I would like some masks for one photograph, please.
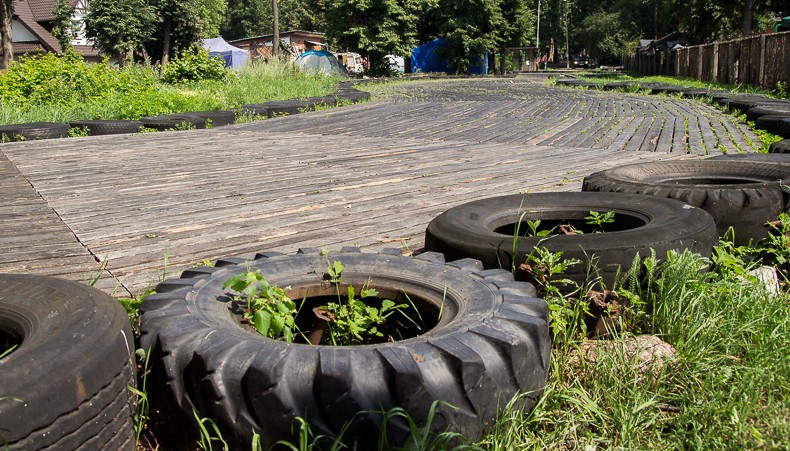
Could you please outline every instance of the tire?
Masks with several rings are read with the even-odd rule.
[[[369,100],[371,98],[371,94],[367,92],[354,90],[352,91],[339,92],[336,96],[338,101],[349,101],[353,103]]]
[[[775,129],[775,134],[787,139],[790,138],[790,118],[777,122]]]
[[[736,109],[742,112],[745,112],[751,108],[768,102],[772,99],[760,96],[737,96],[739,97],[734,97],[722,99],[719,103],[722,106],[732,109]]]
[[[4,125],[0,126],[0,136],[4,141],[33,140],[67,137],[70,129],[69,125],[64,123],[42,122],[34,122],[36,123],[16,124]]]
[[[87,128],[90,136],[109,135],[131,133],[136,133],[140,131],[140,127],[144,126],[143,122],[135,120],[88,120],[86,121],[78,121],[70,122],[70,127],[75,128]]]
[[[710,160],[732,160],[753,161],[785,164],[790,164],[790,154],[772,153],[765,154],[759,153],[747,153],[745,154],[732,154],[720,155],[710,158]]]
[[[654,94],[660,93],[667,94],[682,94],[686,88],[681,86],[668,85],[664,86],[659,86],[652,88],[651,92]]]
[[[769,153],[790,153],[790,139],[784,139],[786,140],[779,141],[771,144],[769,148]]]
[[[204,129],[206,125],[206,119],[199,116],[188,114],[167,114],[169,115],[150,116],[141,118],[140,121],[142,121],[145,127],[155,129],[159,131],[166,131],[176,129],[184,124],[190,124],[197,129]]]
[[[18,343],[18,347],[0,362],[0,409],[0,448],[4,443],[11,450],[44,449],[94,450],[99,449],[135,449],[134,430],[127,386],[134,386],[133,345],[129,319],[122,307],[109,296],[93,288],[72,282],[43,276],[0,274],[0,335]]]
[[[298,114],[304,112],[309,111],[314,109],[314,104],[303,100],[287,100],[285,101],[276,101],[266,102],[260,105],[266,108],[268,117],[273,117]]]
[[[547,304],[535,296],[533,285],[514,281],[509,271],[485,271],[478,261],[466,260],[446,265],[439,254],[425,253],[413,258],[394,253],[366,254],[345,249],[328,257],[343,262],[342,282],[360,285],[371,279],[371,286],[394,298],[406,292],[413,301],[443,311],[439,324],[421,335],[401,341],[357,346],[312,346],[269,339],[240,325],[240,318],[229,311],[229,291],[220,287],[230,276],[258,269],[272,285],[297,287],[289,294],[295,299],[334,292],[334,287],[321,279],[327,261],[315,250],[300,251],[297,255],[258,254],[253,261],[219,260],[214,268],[201,268],[183,273],[181,279],[163,282],[142,304],[142,345],[153,349],[149,387],[162,387],[164,392],[149,395],[152,409],[162,412],[165,430],[173,432],[194,421],[192,409],[217,422],[232,450],[248,448],[254,430],[261,434],[264,450],[278,440],[296,441],[297,418],[305,418],[316,435],[338,436],[345,423],[354,419],[343,439],[353,449],[377,449],[382,409],[403,408],[419,426],[425,424],[432,402],[442,400],[457,408],[439,404],[431,427],[433,431],[453,430],[473,439],[479,438],[510,399],[520,391],[529,392],[521,407],[530,408],[545,383],[550,351]],[[401,444],[410,434],[402,419],[392,419],[385,429],[391,444]]]
[[[602,85],[602,89],[607,91],[612,90],[625,90],[629,89],[632,85],[636,84],[635,82],[623,81],[618,82],[613,82],[607,83]]]
[[[755,125],[754,124],[755,128],[768,131],[768,132],[776,134],[776,132],[780,122],[786,119],[790,119],[790,113],[787,114],[779,115],[765,115],[757,117],[754,121]]]
[[[685,97],[696,98],[700,98],[711,97],[718,94],[722,94],[724,91],[704,89],[705,88],[684,88],[681,94]]]
[[[790,168],[782,165],[761,162],[731,161],[685,161],[641,163],[623,166],[595,173],[584,178],[583,191],[597,191],[640,194],[678,199],[709,212],[715,220],[719,235],[723,236],[730,226],[735,230],[735,243],[739,245],[747,244],[751,240],[758,240],[766,236],[767,230],[761,224],[776,217],[787,208],[788,194],[781,188],[782,180],[790,180]]]
[[[233,111],[225,110],[213,110],[209,111],[189,112],[186,114],[200,117],[208,121],[209,119],[211,122],[211,127],[216,127],[230,125],[235,123],[235,114]]]
[[[790,103],[788,102],[777,101],[773,102],[763,103],[748,109],[746,112],[747,120],[750,121],[754,121],[763,116],[783,115],[790,116]]]
[[[584,263],[570,267],[564,276],[580,285],[587,279],[587,263],[595,263],[606,287],[612,287],[618,270],[628,270],[637,254],[646,258],[654,248],[659,259],[665,256],[667,251],[688,249],[708,256],[717,241],[715,227],[711,216],[701,210],[684,206],[681,202],[635,195],[616,195],[608,193],[571,193],[563,192],[505,196],[478,200],[452,208],[432,220],[427,227],[425,238],[425,248],[430,251],[442,252],[448,260],[472,258],[481,260],[486,268],[510,268],[515,255],[515,265],[525,262],[527,256],[537,247],[544,247],[553,252],[563,252],[562,258],[577,258]],[[521,230],[526,230],[526,221],[539,219],[545,223],[582,222],[590,211],[615,212],[614,232],[556,235],[551,237],[521,236],[514,247],[515,226],[521,221]]]

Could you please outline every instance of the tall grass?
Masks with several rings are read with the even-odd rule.
[[[63,92],[68,86],[34,102],[26,101],[25,96],[11,96],[12,80],[6,75],[0,77],[0,124],[24,123],[44,121],[63,122],[97,119],[136,119],[143,116],[205,110],[234,109],[246,104],[295,98],[305,98],[330,94],[339,78],[299,72],[291,62],[277,61],[268,64],[251,64],[240,70],[232,71],[224,81],[201,81],[187,84],[171,85],[161,82],[155,70],[139,66],[118,70],[108,68],[103,74],[110,76],[110,70],[121,74],[123,80],[131,80],[132,89],[122,82],[109,84],[100,92],[66,101]],[[87,72],[75,64],[60,74],[59,78],[67,78]],[[75,80],[74,86],[91,83],[91,79]],[[41,83],[49,83],[45,77]]]
[[[787,449],[790,432],[790,304],[788,294],[771,295],[758,283],[733,277],[714,277],[706,271],[708,261],[696,254],[672,255],[661,268],[660,278],[638,294],[644,302],[642,332],[658,335],[677,349],[677,358],[656,376],[639,374],[633,360],[618,345],[606,348],[595,362],[570,363],[577,351],[574,345],[555,347],[548,384],[536,408],[528,414],[512,411],[503,416],[494,432],[478,445],[488,449],[593,449],[597,448],[648,449]],[[629,334],[620,332],[610,341],[622,343]]]

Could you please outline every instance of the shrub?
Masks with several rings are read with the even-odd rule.
[[[224,58],[218,57],[210,57],[208,50],[198,47],[194,47],[185,51],[179,56],[174,57],[165,68],[163,75],[163,80],[168,83],[174,84],[186,82],[209,80],[224,80],[227,75]]]
[[[71,53],[60,56],[50,53],[38,56],[24,57],[12,64],[7,73],[0,76],[0,95],[5,103],[21,107],[45,105],[69,108],[83,104],[102,101],[119,94],[130,94],[134,96],[156,90],[153,72],[136,69],[119,71],[106,63],[86,63],[81,56]]]

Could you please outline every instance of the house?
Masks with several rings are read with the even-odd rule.
[[[15,59],[22,55],[51,52],[61,53],[61,49],[57,39],[51,34],[55,17],[53,12],[58,0],[14,0],[14,12],[12,24],[12,40]],[[98,50],[93,48],[85,36],[84,30],[81,26],[77,31],[77,37],[72,42],[74,52],[80,54],[88,61],[100,61],[102,58]],[[69,0],[73,6],[72,19],[81,25],[87,12],[89,0]]]
[[[293,30],[280,33],[281,45],[287,48],[292,61],[301,54],[309,50],[320,50],[326,45],[323,39],[324,33],[299,30]],[[228,43],[234,46],[247,50],[251,60],[262,60],[266,61],[272,56],[272,49],[273,35],[266,35],[247,38],[230,41]]]

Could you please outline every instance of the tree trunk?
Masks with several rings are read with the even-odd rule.
[[[745,37],[751,36],[753,29],[753,24],[754,6],[755,0],[745,0],[744,5],[742,27],[742,35]]]
[[[273,33],[272,50],[272,54],[273,58],[277,57],[279,53],[279,45],[280,41],[279,34],[279,28],[278,5],[278,0],[272,0],[273,20]]]
[[[503,46],[500,51],[499,72],[500,76],[505,74],[505,56],[507,51],[505,46]]]
[[[163,24],[163,46],[162,55],[160,63],[160,70],[164,70],[169,58],[170,44],[170,24],[169,20],[165,20]]]
[[[7,69],[12,61],[13,57],[12,32],[13,9],[13,0],[2,0],[2,4],[0,6],[0,34],[2,35],[1,42],[2,58],[0,58],[0,69]]]

